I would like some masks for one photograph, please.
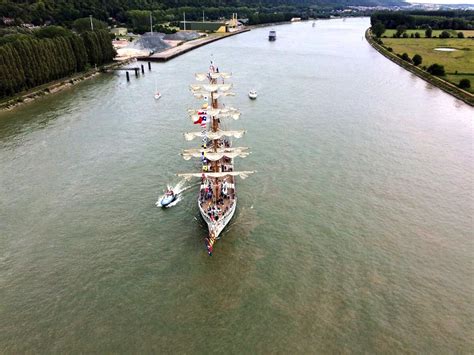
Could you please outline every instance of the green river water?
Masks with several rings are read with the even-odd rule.
[[[0,353],[236,353],[470,353],[473,349],[474,310],[473,305],[473,109],[385,59],[362,38],[370,20],[356,19],[307,22],[276,26],[277,41],[267,41],[269,28],[260,28],[200,48],[165,63],[155,63],[145,75],[126,84],[124,73],[103,75],[0,115]],[[186,191],[180,204],[162,211],[153,205],[167,184],[179,182],[174,173],[196,171],[198,162],[184,161],[179,155],[181,149],[197,145],[184,141],[182,132],[195,130],[185,112],[199,103],[188,90],[196,72],[206,71],[212,54],[221,71],[232,71],[236,97],[226,101],[242,111],[242,119],[230,125],[249,131],[237,144],[251,147],[251,157],[236,160],[236,169],[259,171],[245,180],[238,179],[238,210],[209,258],[202,241],[207,231],[197,209],[197,187]],[[254,87],[260,95],[256,101],[249,100],[246,93]],[[158,101],[152,99],[156,84],[164,96]]]

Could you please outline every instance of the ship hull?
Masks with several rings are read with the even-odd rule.
[[[236,207],[237,199],[235,199],[226,214],[225,213],[219,221],[212,221],[205,211],[201,207],[199,200],[198,203],[199,209],[202,217],[206,223],[209,231],[209,235],[213,234],[215,239],[219,239],[220,234],[225,228],[232,218],[235,212]]]

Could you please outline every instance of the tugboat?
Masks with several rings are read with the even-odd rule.
[[[245,130],[235,130],[225,129],[229,120],[236,120],[240,118],[240,112],[236,109],[225,105],[221,102],[221,98],[236,95],[230,91],[232,84],[226,82],[232,74],[221,72],[212,61],[208,72],[195,74],[198,81],[208,81],[204,84],[191,85],[191,91],[196,98],[205,100],[204,104],[197,109],[187,110],[194,124],[200,124],[201,131],[185,133],[185,139],[189,141],[195,138],[201,138],[201,148],[185,149],[182,154],[184,159],[188,160],[194,157],[200,159],[201,171],[193,173],[177,174],[185,179],[189,179],[193,177],[200,178],[200,190],[197,198],[198,208],[201,215],[208,227],[208,235],[204,240],[208,255],[212,255],[214,245],[222,231],[230,221],[235,213],[237,201],[236,186],[236,177],[245,178],[254,171],[234,171],[234,159],[238,157],[245,158],[250,154],[247,147],[232,147],[232,138],[239,138],[243,136]]]
[[[275,41],[276,39],[276,31],[272,30],[270,32],[269,30],[269,35],[268,37],[269,41]]]

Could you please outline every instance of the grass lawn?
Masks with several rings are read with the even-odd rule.
[[[474,39],[465,39],[451,38],[447,39],[431,38],[382,38],[384,45],[392,48],[394,53],[399,54],[407,53],[411,59],[416,53],[422,57],[423,61],[420,67],[424,66],[428,67],[432,64],[436,63],[444,65],[447,76],[443,78],[457,85],[461,79],[466,78],[471,81],[470,93],[474,93]],[[440,47],[445,48],[453,48],[458,51],[449,52],[437,51],[433,49]]]
[[[447,31],[452,35],[450,36],[458,38],[457,37],[457,33],[459,32],[463,32],[463,33],[466,38],[469,37],[474,37],[474,30],[457,30],[459,31],[453,30],[433,30],[432,32],[432,36],[440,37],[439,36],[443,31]],[[425,38],[425,29],[409,29],[405,31],[409,36],[413,33],[414,35],[417,31],[420,34],[421,38]],[[383,33],[382,38],[386,37],[391,39],[394,33],[396,33],[396,29],[388,29]]]

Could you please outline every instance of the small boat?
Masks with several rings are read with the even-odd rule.
[[[257,98],[257,94],[256,90],[250,90],[248,94],[249,98],[253,100]]]
[[[155,204],[160,207],[165,207],[169,206],[172,202],[176,200],[177,196],[172,190],[167,190],[163,196],[162,195],[161,199]]]
[[[275,41],[276,39],[276,31],[272,30],[270,32],[269,30],[269,35],[268,37],[269,41]]]
[[[154,99],[157,100],[161,98],[161,93],[160,92],[156,92],[154,96]]]

